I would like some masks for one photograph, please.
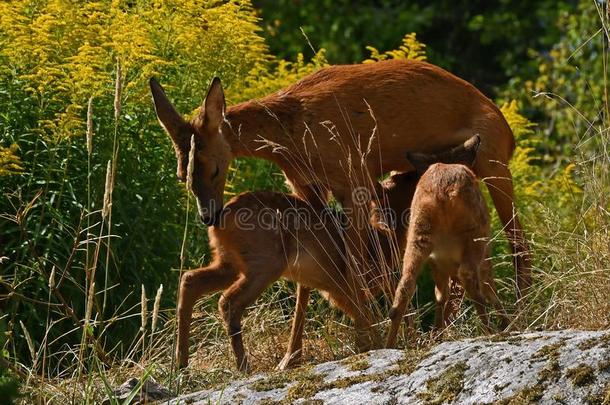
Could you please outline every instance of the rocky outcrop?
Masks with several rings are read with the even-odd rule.
[[[440,344],[428,352],[396,350],[377,350],[345,359],[289,371],[258,375],[220,387],[183,396],[169,402],[175,404],[241,403],[246,404],[295,403],[344,404],[526,404],[532,403],[553,404],[610,404],[610,331],[588,332],[567,330],[563,331],[497,335]]]

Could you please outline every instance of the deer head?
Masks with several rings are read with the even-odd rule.
[[[220,79],[214,78],[211,83],[207,95],[199,112],[192,120],[186,121],[176,110],[167,97],[162,87],[153,77],[150,83],[156,114],[162,126],[171,138],[177,156],[177,175],[180,181],[186,181],[188,160],[191,136],[195,137],[195,147],[193,173],[192,191],[197,201],[199,214],[204,224],[209,225],[214,225],[219,213],[223,207],[223,197],[227,172],[232,156],[230,147],[221,132],[226,105],[223,91]]]

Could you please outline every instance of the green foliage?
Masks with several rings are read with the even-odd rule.
[[[8,362],[8,352],[6,349],[6,326],[4,313],[0,309],[0,398],[4,401],[3,404],[11,405],[15,402],[13,401],[19,397],[19,384],[17,380],[5,366],[5,362]]]
[[[375,48],[371,46],[366,47],[371,53],[370,59],[365,60],[364,63],[376,62],[388,59],[401,59],[426,60],[426,52],[425,50],[426,46],[417,40],[415,33],[411,33],[404,36],[402,44],[397,50],[387,51],[382,54]]]
[[[563,14],[557,23],[561,33],[561,40],[548,52],[531,52],[532,59],[537,68],[537,75],[530,80],[515,76],[505,93],[505,97],[518,99],[537,120],[545,133],[546,139],[539,151],[549,154],[548,160],[564,159],[572,154],[573,148],[583,152],[597,150],[599,137],[592,136],[608,114],[607,77],[607,57],[603,56],[608,42],[600,23],[600,16],[604,15],[601,4],[587,0],[580,0],[577,13]]]
[[[1,150],[2,173],[24,169],[20,176],[2,176],[0,195],[0,244],[10,261],[2,265],[4,281],[19,288],[21,296],[50,300],[50,317],[58,319],[48,330],[49,353],[59,353],[59,347],[80,341],[79,321],[85,315],[85,278],[95,266],[97,291],[113,286],[106,306],[96,300],[93,316],[99,320],[117,317],[139,302],[134,293],[142,283],[152,290],[162,283],[166,286],[166,305],[173,305],[179,251],[184,228],[186,192],[175,180],[175,158],[168,137],[160,130],[152,108],[147,82],[151,76],[158,76],[181,111],[189,111],[201,103],[211,76],[221,75],[231,94],[237,94],[251,71],[261,70],[273,62],[259,33],[256,14],[248,1],[208,2],[190,0],[66,2],[62,1],[17,0],[0,3],[0,86],[3,96],[0,130],[3,144],[18,145]],[[8,301],[6,309],[13,321],[23,321],[38,348],[44,336],[49,309],[15,296]],[[138,325],[135,318],[106,322],[104,330],[94,330],[105,337],[107,348],[115,347],[118,357],[127,350]],[[112,222],[108,239],[107,222],[101,222],[106,162],[112,159],[116,140],[119,150],[113,197]],[[206,236],[199,224],[187,234],[187,266],[196,267],[208,255]],[[93,97],[93,151],[89,157],[85,143],[87,102]],[[122,112],[117,123],[113,117],[115,80],[120,80]],[[9,342],[12,355],[20,357],[28,351],[22,336]],[[50,290],[48,279],[54,268],[61,283],[55,292]],[[68,367],[75,359],[63,357],[49,360],[51,365],[60,360]],[[117,58],[122,66],[122,75],[118,79],[115,68]],[[73,314],[61,303],[62,298]]]
[[[544,140],[542,133],[535,130],[536,125],[519,113],[516,100],[502,106],[501,110],[514,133],[517,145],[510,163],[510,167],[516,186],[517,201],[523,202],[520,206],[523,213],[532,219],[537,216],[536,206],[543,205],[553,210],[558,214],[562,213],[569,214],[574,208],[575,197],[583,193],[573,177],[575,165],[569,164],[560,168],[553,174],[549,174],[541,164],[541,160],[538,156],[537,149]],[[566,220],[573,224],[574,220],[571,215],[565,215]]]
[[[355,63],[367,57],[365,45],[371,45],[378,49],[397,49],[400,45],[400,40],[406,32],[417,32],[422,42],[426,44],[430,60],[470,81],[488,93],[501,86],[511,77],[536,78],[537,64],[528,57],[529,50],[542,51],[557,43],[562,26],[556,22],[559,16],[574,11],[577,0],[500,0],[494,1],[474,0],[378,0],[373,2],[362,0],[254,0],[254,4],[261,9],[264,31],[272,52],[282,58],[291,59],[299,53],[310,54],[312,45],[314,49],[325,48],[331,63]]]

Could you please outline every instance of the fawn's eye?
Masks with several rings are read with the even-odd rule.
[[[217,165],[215,170],[213,174],[211,179],[213,180],[218,176],[219,172],[219,166]]]

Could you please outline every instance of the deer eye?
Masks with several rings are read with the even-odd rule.
[[[217,165],[215,170],[213,174],[211,179],[213,180],[218,176],[219,172],[219,166]]]

